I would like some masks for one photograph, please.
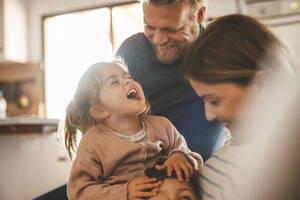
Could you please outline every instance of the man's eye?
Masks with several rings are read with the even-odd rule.
[[[174,33],[178,31],[179,30],[173,29],[166,29],[165,32]]]
[[[149,30],[154,30],[155,28],[151,26],[147,25],[144,26]]]

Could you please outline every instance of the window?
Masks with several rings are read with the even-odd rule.
[[[142,10],[140,3],[132,3],[113,7],[108,7],[65,14],[45,18],[44,23],[44,45],[45,87],[46,113],[48,118],[63,118],[67,105],[72,98],[76,89],[77,84],[80,78],[88,67],[95,62],[113,59],[114,53],[123,41],[134,33],[143,31]]]

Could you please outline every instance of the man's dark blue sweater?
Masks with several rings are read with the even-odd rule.
[[[117,52],[115,56],[121,56],[127,65],[133,78],[141,84],[143,88],[146,97],[149,101],[151,105],[151,114],[163,116],[167,117],[184,137],[185,138],[190,149],[201,154],[206,161],[222,144],[224,130],[223,125],[215,121],[213,122],[208,122],[205,117],[204,106],[203,102],[196,94],[192,88],[183,77],[183,73],[181,72],[182,64],[182,59],[180,59],[174,63],[169,65],[161,63],[157,58],[151,45],[143,33],[138,33],[125,40]]]

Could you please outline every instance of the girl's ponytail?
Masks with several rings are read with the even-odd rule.
[[[75,102],[73,99],[69,104],[67,108],[66,115],[64,132],[65,136],[65,145],[70,158],[72,161],[72,152],[75,152],[76,150],[76,140],[77,132],[78,130],[82,131],[79,124],[80,124],[79,121],[80,117],[76,107]]]

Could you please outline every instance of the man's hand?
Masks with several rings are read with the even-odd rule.
[[[167,172],[168,176],[171,176],[173,172],[173,170],[175,171],[178,179],[181,183],[183,181],[183,177],[182,172],[183,170],[185,177],[186,181],[188,182],[190,178],[194,171],[194,167],[193,166],[184,155],[183,153],[178,152],[173,154],[163,163],[165,164],[161,165],[157,165],[154,167],[158,170],[162,170],[166,168],[167,168]]]
[[[136,178],[132,180],[129,182],[127,187],[128,193],[128,200],[138,200],[151,197],[155,195],[156,195],[156,188],[162,183],[160,182],[156,182],[156,178],[150,178],[146,176],[141,177],[137,178]]]

